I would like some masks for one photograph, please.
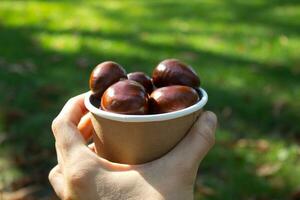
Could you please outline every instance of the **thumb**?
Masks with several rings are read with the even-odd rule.
[[[217,124],[217,117],[213,112],[207,111],[202,114],[194,124],[187,135],[169,154],[170,159],[173,160],[173,165],[186,165],[185,168],[198,168],[199,164],[214,144],[215,142],[215,132]]]
[[[191,159],[195,159],[195,161],[199,163],[206,155],[211,148],[212,148],[215,143],[215,132],[217,125],[217,118],[215,114],[212,112],[208,111],[204,113],[203,113],[193,126],[189,133],[190,141],[190,147],[188,147],[195,157],[191,156]]]

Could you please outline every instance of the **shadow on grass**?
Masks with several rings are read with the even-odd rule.
[[[286,194],[292,194],[295,189],[293,183],[287,179],[286,180],[276,177],[277,172],[266,176],[260,176],[258,170],[261,165],[260,161],[255,160],[243,152],[238,152],[242,149],[237,147],[237,143],[230,141],[222,141],[221,143],[216,145],[205,160],[201,166],[201,168],[198,174],[200,185],[206,185],[213,189],[214,192],[205,199],[244,199],[242,200],[251,199],[291,199],[291,197]],[[246,151],[251,151],[250,155],[255,152],[256,156],[262,153],[257,149]],[[282,186],[281,183],[285,183]]]
[[[181,3],[164,3],[163,6],[158,6],[155,4],[152,5],[152,9],[156,11],[153,16],[155,16],[153,20],[165,19],[169,19],[173,17],[178,17],[184,20],[202,20],[210,23],[232,23],[252,25],[257,25],[269,28],[269,29],[274,31],[274,34],[279,33],[284,33],[288,35],[299,35],[299,21],[295,20],[288,20],[273,16],[269,13],[272,9],[285,6],[289,6],[291,7],[299,5],[299,1],[294,0],[282,1],[277,0],[265,1],[250,1],[252,2],[233,0],[228,0],[226,1],[222,1],[219,5],[197,2],[192,3],[193,6],[187,4]],[[177,8],[180,6],[180,9]]]
[[[9,49],[2,53],[2,55],[7,55],[7,60],[14,60],[13,51],[16,55],[20,54],[19,59],[24,59],[33,56],[36,63],[40,63],[36,74],[29,74],[28,79],[18,75],[24,83],[17,85],[18,90],[22,89],[25,90],[32,87],[40,81],[44,81],[45,84],[57,79],[57,75],[64,84],[57,82],[57,86],[52,86],[49,90],[53,90],[57,93],[67,91],[74,87],[74,79],[76,88],[87,88],[86,84],[89,73],[92,67],[99,61],[108,59],[117,60],[122,63],[131,71],[143,65],[144,70],[151,71],[152,67],[157,63],[157,58],[162,54],[181,56],[186,52],[191,52],[198,55],[191,61],[199,73],[203,69],[221,71],[225,71],[233,67],[237,74],[239,70],[247,69],[252,76],[263,77],[264,84],[279,84],[282,89],[291,87],[300,84],[299,78],[286,66],[271,68],[266,64],[238,57],[218,54],[193,48],[184,44],[177,45],[163,44],[155,44],[134,38],[132,34],[122,34],[114,33],[110,34],[99,32],[75,31],[83,38],[88,37],[116,41],[128,41],[132,47],[145,50],[153,54],[147,58],[139,57],[139,55],[131,56],[116,54],[105,55],[105,52],[100,52],[83,45],[78,52],[71,54],[63,54],[42,49],[33,46],[34,41],[30,36],[26,42],[23,42],[25,35],[30,32],[33,36],[41,31],[51,35],[72,34],[72,31],[54,31],[42,29],[35,27],[28,27],[16,29],[6,29],[1,32],[3,38],[13,35],[24,33],[20,38],[22,44],[26,44],[24,48]],[[274,116],[273,111],[273,100],[264,95],[262,91],[246,86],[245,90],[232,90],[221,87],[217,85],[210,85],[206,83],[205,86],[208,90],[210,97],[209,108],[220,113],[225,106],[230,106],[234,113],[234,117],[238,119],[244,124],[244,128],[251,129],[251,127],[256,127],[257,132],[270,132],[278,128],[284,132],[291,132],[295,134],[300,132],[300,127],[289,120],[299,118],[299,114],[291,107],[287,107],[281,116]],[[84,55],[92,60],[87,69],[74,68],[77,58]],[[61,63],[49,63],[48,59],[52,55],[59,55],[62,59]],[[37,102],[33,105],[41,105],[34,108],[30,105],[24,107],[38,110],[43,102]],[[7,46],[11,46],[16,41],[8,38],[6,41]],[[39,99],[38,94],[44,94],[37,88],[35,100]],[[45,94],[42,101],[46,101],[50,94]],[[30,89],[27,97],[32,98],[31,92],[35,90]],[[4,77],[3,81],[8,77],[7,81],[9,82],[11,77],[9,75]],[[28,47],[37,49],[34,51],[28,51]],[[81,70],[79,78],[77,70]],[[254,66],[256,70],[254,72],[251,70]],[[32,102],[29,98],[27,101]],[[53,91],[45,91],[50,93]],[[30,52],[27,54],[23,52]],[[35,56],[33,52],[36,52]],[[44,87],[42,83],[41,87]]]

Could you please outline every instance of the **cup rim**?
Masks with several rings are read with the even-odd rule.
[[[130,115],[114,113],[101,110],[92,105],[90,101],[90,97],[93,93],[91,91],[87,92],[85,96],[84,103],[86,107],[91,113],[103,118],[115,121],[126,122],[147,122],[162,121],[169,120],[185,116],[195,112],[199,110],[204,107],[208,100],[208,96],[206,92],[203,88],[199,88],[199,90],[202,94],[202,97],[200,101],[199,101],[195,104],[187,108],[172,112],[160,114],[140,115]]]

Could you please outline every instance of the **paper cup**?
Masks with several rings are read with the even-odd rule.
[[[186,134],[197,118],[208,99],[207,93],[201,88],[199,88],[199,93],[202,97],[200,101],[193,105],[187,108],[169,113],[148,115],[127,115],[108,112],[101,110],[92,105],[90,98],[92,93],[88,92],[85,97],[85,105],[92,114],[92,122],[95,132],[93,138],[95,145],[96,151],[98,155],[113,162],[128,164],[139,164],[151,161],[162,156],[172,149]]]

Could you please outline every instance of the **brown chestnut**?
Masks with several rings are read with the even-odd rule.
[[[162,87],[172,85],[184,85],[196,88],[200,87],[200,80],[195,71],[190,67],[184,63],[176,59],[167,59],[159,63],[159,64],[153,71],[152,77],[154,85],[157,87]]]
[[[90,101],[92,105],[98,108],[100,107],[101,100],[102,99],[96,96],[97,95],[92,94],[90,97]]]
[[[146,73],[140,72],[131,72],[133,73],[129,73],[127,76],[129,80],[132,80],[137,82],[144,86],[145,90],[146,88],[147,94],[148,92],[150,95],[153,90],[153,85],[150,77],[145,74]]]
[[[191,88],[192,87],[177,85],[172,85],[174,86],[170,86],[159,88],[152,92],[151,96],[150,94],[149,104],[151,111],[149,111],[153,114],[155,114],[171,112],[183,109],[193,105],[198,101],[199,101],[199,97],[195,89]]]
[[[90,76],[89,83],[90,88],[96,97],[100,99],[103,93],[108,87],[121,79],[127,79],[126,72],[122,66],[117,63],[110,61],[106,61],[96,66],[92,72]]]
[[[110,86],[104,93],[101,100],[101,107],[103,110],[115,113],[133,115],[138,115],[147,114],[148,110],[148,95],[143,86],[139,83],[132,80],[122,80]]]

